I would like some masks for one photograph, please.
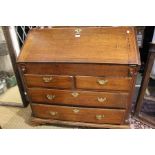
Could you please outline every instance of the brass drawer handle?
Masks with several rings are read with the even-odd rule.
[[[51,110],[50,115],[55,116],[59,113],[57,112],[52,111]]]
[[[70,94],[74,97],[78,97],[79,95],[79,93],[75,92],[74,92]]]
[[[79,113],[80,110],[78,109],[73,109],[74,114],[75,113]]]
[[[53,78],[51,77],[43,77],[43,81],[46,83],[51,82]]]
[[[55,97],[55,95],[53,95],[47,94],[46,96],[48,100],[53,100]]]
[[[109,81],[107,80],[97,80],[98,84],[103,85],[104,85]]]
[[[106,97],[102,98],[101,96],[101,98],[99,97],[97,98],[98,102],[101,102],[102,103],[106,101],[108,99]]]
[[[105,116],[103,115],[96,115],[96,119],[99,120],[103,119]]]

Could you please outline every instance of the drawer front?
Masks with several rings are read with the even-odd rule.
[[[76,76],[76,87],[82,89],[91,89],[108,90],[116,90],[127,91],[131,89],[132,85],[132,78],[128,77],[125,78],[121,77],[99,77],[83,76]]]
[[[114,65],[92,64],[84,64],[64,63],[23,63],[25,64],[20,64],[19,66],[21,70],[24,74],[40,74],[45,75],[43,74],[49,75],[53,74],[54,75],[78,75],[97,76],[122,76],[126,77],[129,76],[129,66],[125,65]]]
[[[70,76],[65,76],[49,75],[35,75],[25,74],[24,77],[28,88],[29,87],[40,87],[55,88],[72,88],[73,86],[73,78]]]
[[[82,91],[76,91],[64,90],[48,89],[30,88],[29,90],[28,88],[29,95],[31,99],[31,102],[38,103],[60,104],[65,105],[91,106],[94,107],[106,107],[121,108],[125,108],[127,107],[128,97],[128,93],[118,93],[100,92]]]
[[[84,122],[93,123],[97,123],[114,124],[122,124],[124,120],[125,112],[125,110],[106,109],[92,108],[83,108],[75,107],[59,106],[35,104],[32,104],[32,110],[35,117],[43,118],[47,119],[51,119],[69,121]]]

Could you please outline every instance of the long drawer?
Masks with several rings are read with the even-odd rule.
[[[108,90],[116,90],[127,91],[131,89],[132,83],[132,78],[130,77],[100,77],[84,76],[76,76],[76,87],[82,89],[91,89]]]
[[[103,124],[101,123],[110,124],[122,124],[124,120],[125,112],[125,110],[106,109],[92,108],[82,108],[76,107],[58,106],[48,105],[36,104],[32,104],[31,107],[32,107],[33,115],[36,117],[48,119],[60,120],[67,121],[85,122],[92,123],[96,123]]]
[[[24,77],[28,88],[29,87],[41,87],[56,88],[72,88],[73,86],[73,77],[71,76],[55,75],[37,75],[29,74],[25,74]]]
[[[130,67],[127,65],[118,65],[110,64],[112,65],[100,64],[87,64],[77,63],[79,64],[73,63],[32,63],[28,62],[30,63],[23,63],[19,64],[19,66],[21,70],[24,74],[31,74],[50,75],[78,75],[97,76],[121,76],[125,77],[129,76]]]
[[[49,89],[31,88],[29,90],[28,88],[29,95],[31,99],[31,102],[38,103],[60,104],[63,105],[87,106],[98,107],[120,108],[125,108],[127,107],[128,97],[128,93],[121,93],[103,92],[84,91],[77,91],[65,90]]]

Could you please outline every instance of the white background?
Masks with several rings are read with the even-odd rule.
[[[154,154],[155,135],[154,130],[125,130],[119,129],[121,130],[101,129],[103,130],[97,129],[52,129],[54,130],[49,129],[45,129],[41,130],[42,129],[35,130],[31,129],[15,130],[4,130],[0,131],[0,150],[1,154],[6,155],[36,155],[95,155],[136,155],[150,155]]]
[[[51,26],[60,25],[78,25],[76,26],[83,25],[107,25],[111,26],[130,25],[145,25],[143,26],[150,25],[155,25],[154,8],[155,10],[154,0],[25,0],[11,0],[13,1],[7,0],[0,0],[0,23],[3,25],[24,25],[22,26],[31,25],[45,26],[47,25]]]
[[[0,1],[0,25],[3,26],[71,26],[124,26],[148,26],[155,25],[154,0],[149,0],[145,1],[139,0],[89,0],[40,0],[11,0],[6,0],[4,1]],[[98,129],[94,130],[67,129],[51,130],[43,129],[45,130],[30,130],[26,129],[20,130],[6,130],[2,129],[0,132],[0,155],[55,155],[59,154],[68,155],[107,155],[111,154],[116,155],[148,155],[155,154],[155,130],[99,130]]]

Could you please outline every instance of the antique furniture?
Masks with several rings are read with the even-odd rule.
[[[131,101],[134,89],[135,80],[140,63],[135,34],[135,31],[133,27],[62,27],[57,28],[45,29],[33,29],[29,34],[19,56],[18,61],[19,70],[23,79],[24,84],[26,88],[32,110],[32,122],[39,124],[49,123],[54,124],[86,127],[101,128],[128,128],[129,124],[128,119],[130,111]]]
[[[148,89],[150,78],[151,71],[154,63],[155,57],[155,43],[150,43],[149,56],[148,54],[147,62],[145,67],[145,71],[143,77],[141,86],[137,100],[137,105],[135,111],[135,116],[140,120],[143,122],[148,124],[154,128],[155,128],[155,98],[154,93],[152,94],[149,92],[149,95],[147,95],[149,90]],[[148,106],[152,106],[150,107],[154,114],[153,115],[151,114],[150,116],[149,112],[146,112],[145,107]],[[150,90],[150,91],[154,91],[154,89]],[[145,99],[145,103],[144,101]],[[155,86],[154,87],[155,89]]]

